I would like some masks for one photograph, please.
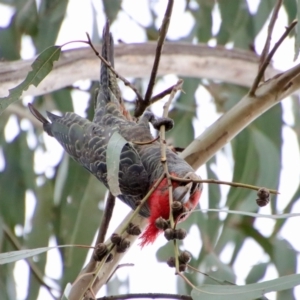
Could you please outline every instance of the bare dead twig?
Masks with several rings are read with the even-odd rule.
[[[115,204],[115,197],[109,192],[107,197],[106,202],[105,208],[103,213],[103,217],[101,221],[101,223],[96,241],[96,245],[104,242],[107,231],[112,215]],[[94,259],[92,254],[92,258],[90,259]]]
[[[122,264],[119,264],[110,275],[107,280],[108,283],[112,277],[116,272],[117,270],[123,267],[130,267],[135,265],[132,263],[126,263]]]
[[[150,78],[145,96],[144,100],[142,102],[139,98],[137,102],[134,116],[137,117],[141,116],[145,109],[150,105],[150,101],[152,94],[154,85],[156,80],[157,72],[159,65],[161,55],[163,46],[167,33],[170,21],[172,11],[174,2],[174,0],[169,0],[168,3],[162,23],[159,36],[157,43],[155,57],[152,69]]]
[[[115,71],[115,70],[107,60],[96,50],[92,42],[88,33],[86,33],[88,40],[87,44],[88,43],[94,52],[97,57],[109,68],[111,72],[113,72],[116,77],[122,81],[123,81],[124,85],[129,87],[133,90],[136,95],[138,99],[138,101],[143,101],[143,98],[136,88],[125,78]]]
[[[145,145],[150,144],[158,140],[160,137],[159,136],[149,141],[143,142],[135,141],[131,141],[131,143],[139,145]]]
[[[166,154],[166,150],[165,129],[165,125],[161,125],[163,126],[160,126],[160,134],[161,156],[161,161],[163,165],[164,171],[164,175],[166,176],[168,184],[169,194],[169,208],[170,210],[169,215],[169,219],[171,228],[174,228],[175,224],[172,210],[173,196],[173,189],[171,177],[168,170],[167,159]],[[182,88],[183,81],[184,80],[180,79],[178,81],[173,87],[168,100],[164,105],[163,110],[163,118],[167,118],[170,105],[173,100],[175,96],[176,92]],[[175,267],[177,272],[179,272],[179,255],[178,251],[177,242],[175,238],[174,241],[174,247]]]
[[[169,299],[188,300],[192,300],[192,298],[190,296],[186,295],[170,294],[160,293],[138,293],[136,294],[127,294],[112,296],[107,296],[99,298],[96,299],[99,300],[114,300],[137,299],[144,298],[157,299],[155,298],[164,299]]]
[[[270,49],[270,46],[272,35],[274,28],[278,15],[279,10],[282,4],[282,0],[277,0],[277,2],[274,8],[270,22],[268,28],[268,33],[262,53],[260,59],[259,68],[260,70],[262,66],[265,61]],[[264,74],[261,79],[262,80],[264,80]]]
[[[200,271],[196,268],[192,266],[189,264],[187,264],[187,267],[194,271],[203,275],[209,278],[214,281],[220,285],[221,284],[226,284],[224,283],[234,285],[236,285],[231,282],[225,280],[223,281],[217,280],[216,278],[212,277],[208,274]]]
[[[272,49],[261,66],[257,75],[249,92],[249,96],[252,97],[254,96],[258,86],[260,82],[264,75],[265,71],[271,60],[278,48],[291,31],[296,25],[297,24],[297,20],[294,20],[286,29],[285,31],[278,41],[277,41]]]
[[[249,189],[253,190],[258,191],[261,187],[235,182],[231,182],[223,181],[212,179],[204,179],[198,180],[181,178],[171,175],[171,179],[175,181],[184,182],[206,183],[213,184],[219,184],[228,185],[233,187],[237,187]],[[275,190],[269,189],[269,192],[276,195],[280,193],[279,192]]]
[[[150,105],[151,105],[156,102],[158,101],[167,95],[169,95],[172,91],[176,85],[174,85],[170,87],[158,94],[154,96],[150,99]]]

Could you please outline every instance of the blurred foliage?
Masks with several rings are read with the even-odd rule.
[[[12,116],[6,110],[0,117],[0,155],[3,159],[3,167],[0,171],[0,253],[19,249],[12,241],[14,237],[22,247],[31,248],[47,246],[50,239],[59,244],[81,244],[90,245],[97,230],[101,219],[105,188],[95,179],[65,155],[48,171],[37,173],[37,152],[44,152],[46,148],[45,141],[40,128],[33,129],[33,125],[24,126],[24,118],[15,114],[17,133],[9,143],[5,137],[5,128]],[[197,224],[202,245],[197,256],[193,257],[191,264],[203,272],[223,282],[235,283],[236,279],[233,267],[247,238],[257,243],[269,257],[253,266],[245,279],[246,283],[254,283],[262,279],[270,266],[274,266],[280,276],[295,273],[298,253],[288,241],[279,236],[286,219],[277,220],[269,237],[262,235],[254,225],[254,218],[229,214],[221,218],[219,213],[202,213],[192,214],[183,226],[188,230]],[[257,11],[250,12],[247,0],[220,0],[216,2],[209,0],[187,0],[185,10],[190,13],[195,22],[188,36],[181,38],[206,43],[214,38],[219,45],[229,44],[235,48],[253,49],[254,41],[261,29],[266,24],[276,0],[260,0]],[[231,143],[233,166],[233,181],[237,181],[277,189],[279,184],[282,150],[282,131],[284,124],[281,104],[275,106],[238,135]],[[1,4],[8,5],[15,10],[7,27],[0,28],[0,60],[20,60],[21,42],[25,35],[31,39],[36,54],[55,43],[68,6],[68,0],[0,0]],[[195,138],[193,120],[197,118],[196,109],[200,104],[195,101],[195,93],[201,84],[211,94],[218,113],[224,113],[237,103],[247,91],[245,88],[225,83],[189,78],[185,78],[184,91],[173,104],[170,115],[175,121],[175,127],[168,135],[168,139],[174,146],[185,147]],[[74,248],[67,249],[63,248],[59,250],[63,265],[62,277],[55,281],[60,291],[77,276],[86,258],[86,251]],[[73,111],[71,87],[32,99],[36,107],[41,110]],[[258,212],[258,208],[255,202],[253,193],[247,190],[231,188],[226,198],[226,206],[230,209]],[[13,271],[14,264],[1,266],[0,279],[0,298],[4,300],[16,299],[16,290]],[[28,294],[27,299],[36,299],[45,274],[46,256],[42,254],[33,262],[42,275],[40,279],[34,272],[30,272]],[[117,20],[122,8],[122,0],[102,0],[103,10],[112,23]],[[155,1],[149,1],[148,9],[152,19],[149,26],[144,28],[146,37],[150,40],[156,40],[158,33],[156,23],[157,15],[154,8]],[[210,185],[209,190],[209,208],[221,208],[222,191],[218,185]],[[290,127],[296,135],[300,144],[300,99],[295,95],[292,109],[296,123]],[[297,17],[297,0],[283,0],[283,7],[287,14],[289,22]],[[207,276],[190,273],[186,276],[194,283],[218,284]],[[206,165],[208,178],[220,179],[215,169],[217,162],[215,156]],[[34,207],[29,226],[25,224],[25,209],[30,203],[30,194],[34,199]],[[300,196],[300,185],[283,212],[290,213]],[[90,98],[86,112],[90,118],[93,111],[93,102],[95,82],[88,91]],[[165,260],[172,250],[169,244],[159,250],[157,254],[159,260]],[[229,245],[232,250],[228,265],[221,261],[220,254]],[[213,16],[216,10],[220,14],[220,28],[213,34]],[[278,293],[277,299],[295,299],[292,289]],[[109,284],[109,293],[118,293],[119,279],[115,278]],[[178,293],[185,293],[191,290],[184,282],[178,281]],[[277,198],[273,197],[271,204],[272,213],[277,213]],[[299,36],[295,47],[297,56],[299,45]],[[22,110],[27,110],[21,103],[17,106]],[[229,156],[228,152],[222,150],[223,154]]]

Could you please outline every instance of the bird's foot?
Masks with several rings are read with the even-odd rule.
[[[145,111],[142,117],[144,120],[144,118],[148,120],[147,121],[151,123],[156,130],[160,130],[160,128],[163,124],[165,126],[165,130],[167,131],[171,130],[174,126],[174,121],[170,118],[163,117],[158,119],[157,119],[151,111]]]

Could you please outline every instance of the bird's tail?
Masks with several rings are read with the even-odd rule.
[[[97,96],[96,105],[96,111],[110,102],[115,102],[120,103],[121,99],[120,92],[117,82],[117,77],[109,68],[104,62],[101,62],[100,77],[100,84],[99,91]],[[113,38],[110,32],[109,22],[107,21],[104,27],[103,32],[102,53],[102,57],[114,68],[114,43]]]

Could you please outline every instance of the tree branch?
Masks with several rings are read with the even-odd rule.
[[[207,129],[204,133],[194,140],[184,151],[181,156],[187,160],[195,170],[198,168],[237,135],[240,131],[270,108],[300,88],[300,64],[293,68],[269,80],[263,84],[257,89],[255,98],[247,95],[235,106]],[[95,290],[99,290],[106,282],[110,275],[117,266],[125,253],[117,253],[113,248],[112,253],[114,258],[112,262],[105,264],[98,276],[98,280],[96,283]],[[72,293],[69,297],[70,300],[75,299],[83,286],[90,281],[92,275],[93,274],[82,277],[82,282],[72,289]],[[142,231],[147,225],[147,219],[137,215],[132,222],[139,225]],[[118,233],[123,229],[123,225],[131,216],[133,212],[131,212],[120,225],[115,232]],[[122,236],[128,238],[132,244],[138,237],[130,235],[126,233]]]
[[[192,142],[180,155],[183,158],[196,169],[208,161],[218,151],[229,142],[241,131],[261,115],[273,106],[300,88],[300,63],[298,65],[287,71],[271,79],[259,86],[256,91],[256,95],[252,97],[247,94],[230,110],[221,117]]]
[[[162,23],[162,24],[159,31],[159,35],[156,47],[155,55],[153,65],[151,72],[151,75],[148,84],[147,90],[145,96],[144,101],[141,101],[139,98],[136,103],[136,107],[134,115],[136,117],[140,117],[145,110],[150,104],[150,101],[157,76],[158,69],[160,61],[162,51],[165,40],[167,33],[171,17],[174,1],[175,0],[169,0],[168,3]]]
[[[182,43],[166,43],[164,46],[164,55],[161,57],[158,75],[164,75],[172,73],[182,76],[213,79],[245,86],[250,87],[257,73],[259,58],[253,52],[235,49],[229,50],[222,47],[216,47],[212,48],[205,45],[193,45]],[[99,61],[90,48],[80,48],[78,49],[63,51],[58,62],[54,64],[53,70],[42,82],[38,87],[31,86],[22,96],[28,95],[35,96],[46,94],[73,84],[79,80],[99,80]],[[155,43],[147,43],[143,44],[125,44],[117,45],[115,51],[115,70],[126,77],[139,77],[141,78],[149,76],[153,62],[155,50]],[[31,69],[32,60],[21,61],[0,62],[0,97],[8,96],[8,89],[15,87],[24,80],[27,74]],[[280,72],[270,67],[268,67],[266,77],[271,77]],[[95,45],[96,49],[101,49],[101,45]]]

